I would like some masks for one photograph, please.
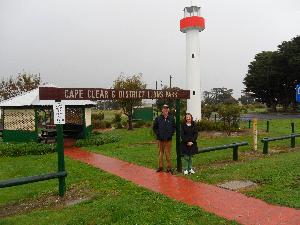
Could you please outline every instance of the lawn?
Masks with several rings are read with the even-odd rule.
[[[48,198],[57,194],[57,180],[47,181],[15,187],[0,189],[0,216],[5,207],[23,204],[32,205],[36,202],[46,202],[33,210],[21,210],[15,215],[0,218],[0,224],[121,224],[237,224],[206,212],[196,207],[192,207],[170,199],[160,194],[149,191],[124,180],[82,163],[66,158],[66,168],[68,172],[67,183],[67,193],[79,193],[82,198],[89,197],[86,201],[70,206],[62,204],[50,204]],[[216,184],[231,180],[242,180],[247,179],[255,182],[259,185],[255,188],[243,190],[246,195],[256,197],[273,204],[283,205],[300,209],[300,147],[293,150],[289,149],[289,141],[278,141],[270,144],[270,155],[261,155],[262,146],[259,142],[258,153],[251,152],[252,145],[241,148],[238,162],[232,162],[232,150],[205,153],[194,157],[194,163],[197,173],[187,177],[195,181]],[[121,140],[116,143],[107,144],[97,147],[90,147],[86,150],[97,152],[151,168],[157,168],[157,147],[151,128],[141,128],[128,131],[124,129],[109,131],[121,136]],[[0,180],[33,175],[55,171],[57,167],[56,154],[50,154],[42,156],[8,157],[0,158]],[[251,134],[247,127],[247,123],[241,123],[242,132],[229,137],[218,133],[201,133],[198,142],[201,147],[218,145],[242,141],[251,142]],[[258,124],[260,138],[268,136],[278,136],[290,133],[290,120],[271,120],[270,134],[265,132],[266,125],[264,121]],[[174,168],[176,163],[175,142],[173,139],[172,158]],[[300,121],[296,120],[296,131],[300,127]],[[181,173],[176,176],[183,176]]]
[[[15,210],[19,204],[25,205],[15,215],[0,217],[0,224],[52,224],[103,224],[107,225],[112,224],[137,224],[141,225],[172,224],[177,225],[188,224],[192,225],[201,224],[237,224],[237,223],[225,220],[214,215],[206,212],[197,207],[193,207],[170,199],[162,195],[137,186],[132,183],[82,163],[66,158],[66,168],[68,172],[67,183],[67,194],[71,193],[75,193],[83,198],[88,197],[86,201],[74,205],[68,206],[61,204],[55,204],[56,201],[49,202],[49,197],[57,195],[57,180],[46,181],[14,187],[0,189],[0,215],[5,211],[5,207]],[[57,167],[57,158],[55,153],[41,156],[31,156],[11,158],[11,157],[0,158],[0,180],[8,179],[14,177],[28,176],[55,171]],[[39,205],[33,210],[26,211],[26,207],[30,207],[35,204]],[[16,207],[9,207],[12,205]]]
[[[195,175],[187,176],[191,179],[212,184],[218,184],[225,181],[236,180],[251,180],[258,184],[257,188],[242,191],[247,195],[255,197],[270,203],[292,207],[296,208],[300,208],[300,190],[300,168],[299,164],[300,158],[300,147],[296,145],[296,149],[290,150],[290,140],[279,141],[270,143],[269,155],[262,155],[262,145],[260,141],[258,143],[258,152],[252,152],[252,139],[250,130],[246,129],[248,123],[242,123],[241,127],[243,131],[242,134],[233,134],[229,137],[224,135],[214,137],[212,133],[201,133],[198,140],[198,144],[202,147],[209,146],[224,145],[222,144],[244,141],[248,141],[250,145],[240,148],[238,162],[232,162],[232,150],[227,150],[195,155],[193,164],[197,171]],[[153,168],[157,168],[157,146],[150,128],[142,128],[131,131],[123,130],[116,130],[110,131],[121,136],[121,141],[117,143],[113,143],[97,147],[90,147],[86,150],[97,152],[148,167]],[[272,120],[270,123],[270,132],[266,134],[266,121],[260,121],[258,125],[259,133],[259,140],[264,137],[271,137],[289,134],[291,133],[291,120]],[[174,168],[176,160],[175,142],[173,139],[172,158]],[[296,131],[300,129],[300,121],[295,119]]]

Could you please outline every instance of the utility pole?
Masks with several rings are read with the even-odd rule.
[[[171,75],[169,76],[170,82],[169,86],[171,89],[172,85],[172,80],[173,76]]]

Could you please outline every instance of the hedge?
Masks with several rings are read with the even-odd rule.
[[[56,146],[53,144],[46,144],[31,142],[27,143],[0,143],[0,156],[3,157],[5,156],[14,157],[29,155],[44,155],[44,154],[56,152]]]

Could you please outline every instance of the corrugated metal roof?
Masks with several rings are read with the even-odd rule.
[[[40,100],[39,97],[39,88],[33,90],[32,91],[26,92],[20,95],[4,101],[0,102],[0,107],[14,107],[35,106],[51,106],[56,102],[53,100]],[[89,100],[62,100],[61,102],[66,105],[73,106],[96,105],[95,104],[97,103]],[[49,84],[45,84],[47,85],[42,85],[40,86],[47,87],[56,87],[55,85]]]

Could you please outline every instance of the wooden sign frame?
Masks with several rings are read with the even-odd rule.
[[[99,100],[106,100],[129,99],[190,99],[190,91],[186,90],[155,90],[151,89],[135,90],[121,90],[113,89],[91,88],[66,88],[44,87],[39,87],[39,99],[42,100],[90,100],[94,101]]]

